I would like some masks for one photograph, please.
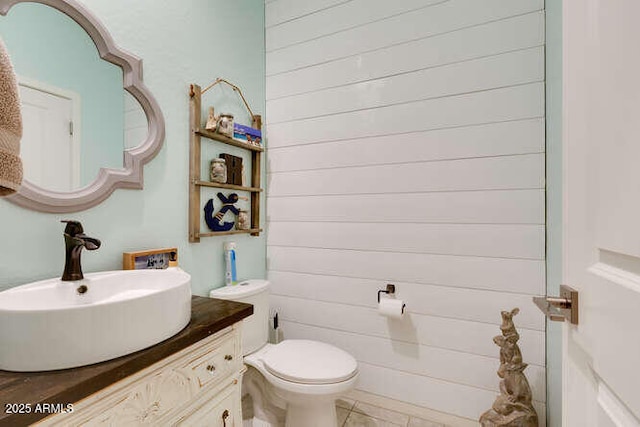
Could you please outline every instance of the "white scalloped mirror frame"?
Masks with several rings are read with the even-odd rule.
[[[57,192],[44,189],[25,180],[19,192],[5,199],[19,206],[43,212],[57,213],[78,212],[94,206],[103,201],[117,188],[143,189],[143,166],[155,156],[161,148],[165,137],[165,127],[164,118],[157,102],[142,80],[142,60],[118,48],[109,33],[100,21],[81,4],[73,0],[0,0],[0,15],[6,16],[11,7],[19,3],[27,2],[43,4],[54,8],[70,17],[86,31],[96,45],[101,58],[123,68],[123,88],[131,94],[140,104],[147,117],[148,125],[148,134],[146,140],[136,147],[124,150],[124,169],[101,168],[97,177],[90,185],[71,192]]]

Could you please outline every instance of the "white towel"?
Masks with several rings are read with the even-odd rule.
[[[23,175],[22,164],[20,157],[20,140],[22,136],[22,123],[16,76],[4,43],[0,37],[0,198],[12,194],[18,190],[21,184]]]

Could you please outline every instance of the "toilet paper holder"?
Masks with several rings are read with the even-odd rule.
[[[389,295],[394,294],[395,294],[395,285],[391,284],[386,284],[386,289],[380,290],[378,290],[377,297],[378,303],[380,306],[381,299],[380,295],[381,293],[385,293]],[[401,314],[404,314],[406,306],[403,301],[399,300],[402,304],[401,310]]]
[[[377,300],[379,304],[380,302],[380,294],[382,293],[391,294],[395,294],[395,285],[391,284],[387,284],[386,287],[386,289],[380,290],[378,290],[377,296]]]

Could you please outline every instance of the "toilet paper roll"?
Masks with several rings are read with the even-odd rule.
[[[402,318],[404,310],[404,304],[403,300],[391,298],[382,298],[378,305],[378,313],[383,316],[391,318],[398,319]]]

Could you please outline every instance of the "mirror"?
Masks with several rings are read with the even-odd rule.
[[[141,60],[118,49],[102,25],[82,5],[70,0],[0,0],[0,33],[10,54],[18,79],[22,107],[23,127],[21,150],[25,178],[20,192],[7,199],[19,205],[47,212],[71,212],[85,209],[102,201],[117,188],[142,188],[142,165],[157,153],[164,138],[164,120],[157,104],[141,81]]]

